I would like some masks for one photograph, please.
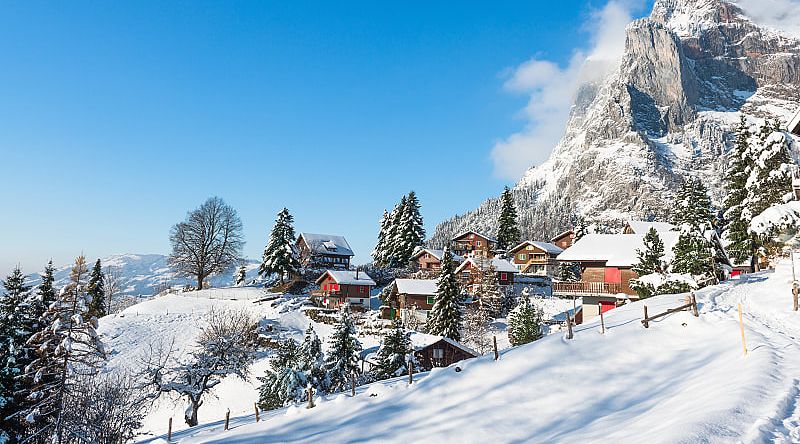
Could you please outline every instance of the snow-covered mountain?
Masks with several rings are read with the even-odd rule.
[[[726,153],[730,147],[733,128],[743,112],[754,124],[765,119],[787,121],[800,105],[800,41],[790,35],[754,23],[739,6],[723,0],[657,0],[649,17],[633,21],[626,28],[625,50],[618,68],[602,80],[583,84],[578,90],[564,135],[547,161],[528,170],[514,188],[524,234],[536,238],[545,238],[568,226],[570,213],[580,214],[594,220],[611,221],[633,217],[666,216],[670,200],[685,175],[696,175],[705,180],[716,203],[721,202]],[[469,228],[493,232],[499,205],[493,198],[477,209],[439,224],[431,242],[439,245],[452,234]]]
[[[170,268],[167,261],[167,256],[158,254],[119,254],[100,259],[104,272],[108,266],[118,275],[119,290],[117,294],[130,296],[151,295],[169,287],[180,285],[194,285],[194,279],[177,276]],[[67,284],[69,280],[71,265],[65,265],[57,268],[54,274],[56,287],[61,287]],[[213,287],[230,286],[234,281],[233,272],[215,276],[210,279],[210,283]],[[255,278],[258,265],[253,261],[248,261],[248,279]],[[41,280],[39,274],[31,274],[29,278],[30,285],[38,285]],[[94,263],[93,259],[87,258],[90,268]]]

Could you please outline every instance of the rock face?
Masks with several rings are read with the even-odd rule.
[[[617,221],[631,217],[667,217],[669,202],[685,175],[700,176],[710,189],[715,202],[721,202],[723,194],[721,181],[725,170],[725,156],[733,137],[732,132],[742,112],[754,123],[766,119],[787,121],[800,105],[800,41],[774,30],[763,28],[750,21],[739,7],[721,0],[657,0],[650,16],[632,22],[626,29],[625,51],[617,70],[601,82],[583,85],[576,95],[575,104],[563,137],[546,162],[527,171],[514,189],[525,237],[543,239],[568,226],[571,212],[598,221]],[[497,203],[490,199],[478,209],[440,224],[430,241],[439,245],[454,232],[470,228],[494,233]]]

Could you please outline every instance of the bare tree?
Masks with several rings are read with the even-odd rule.
[[[255,358],[258,340],[258,323],[246,310],[212,310],[207,316],[206,324],[197,339],[196,345],[185,360],[174,362],[172,358],[172,347],[165,353],[163,349],[155,350],[144,364],[143,376],[153,390],[152,398],[157,398],[163,393],[172,393],[186,397],[188,404],[185,415],[186,425],[193,426],[198,425],[197,412],[202,403],[204,395],[211,392],[226,376],[233,375],[245,379],[249,373],[249,368]]]
[[[179,223],[172,227],[170,234],[172,251],[168,261],[179,274],[196,277],[197,289],[202,289],[204,280],[213,274],[226,272],[238,263],[244,243],[242,231],[242,224],[235,210],[218,197],[211,197],[198,208],[188,213],[185,221]]]
[[[121,272],[119,267],[106,266],[103,276],[103,285],[105,292],[107,308],[106,309],[106,313],[110,314],[114,313],[114,307],[113,300],[116,294],[120,291],[121,279]]]

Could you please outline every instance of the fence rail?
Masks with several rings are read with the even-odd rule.
[[[592,282],[554,282],[552,285],[553,291],[553,295],[561,296],[568,295],[611,295],[621,293],[621,285],[616,283]]]

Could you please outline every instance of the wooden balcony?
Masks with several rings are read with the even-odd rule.
[[[553,282],[552,287],[554,296],[589,296],[614,295],[622,292],[622,288],[620,284],[615,283],[593,282]]]

